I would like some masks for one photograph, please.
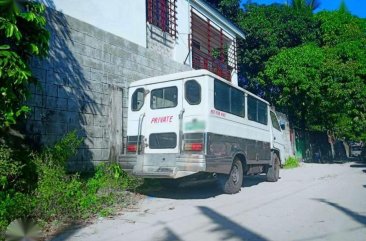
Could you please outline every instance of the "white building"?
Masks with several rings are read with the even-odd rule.
[[[206,69],[237,84],[237,59],[236,42],[237,38],[244,38],[244,33],[216,10],[202,0],[111,0],[107,1],[91,0],[82,0],[78,1],[72,0],[42,0],[46,5],[70,16],[130,41],[146,48],[153,49],[177,62],[190,66],[194,69]]]

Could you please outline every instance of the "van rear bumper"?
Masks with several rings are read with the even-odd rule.
[[[121,155],[119,158],[119,162],[123,169],[129,173],[138,176],[145,178],[178,178],[194,174],[200,172],[206,171],[206,160],[205,155],[199,154],[149,154],[133,155]]]

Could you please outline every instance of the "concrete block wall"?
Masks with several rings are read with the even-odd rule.
[[[173,61],[170,55],[158,48],[152,48],[148,49],[56,11],[48,10],[47,15],[51,37],[49,58],[42,60],[33,60],[32,68],[39,81],[39,85],[31,87],[32,97],[27,103],[32,107],[32,112],[26,125],[26,130],[30,138],[37,143],[44,145],[52,144],[68,132],[76,130],[85,140],[77,156],[69,164],[69,170],[83,170],[88,169],[100,162],[110,159],[115,159],[121,152],[126,139],[127,101],[129,83],[144,78],[183,71],[192,69],[190,67]]]
[[[172,59],[173,57],[173,52],[175,44],[175,39],[168,33],[163,31],[159,28],[151,24],[147,23],[147,48],[160,53],[163,55]]]

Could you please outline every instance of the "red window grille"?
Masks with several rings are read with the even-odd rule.
[[[235,38],[232,40],[225,35],[223,29],[213,25],[213,23],[209,20],[205,20],[198,15],[192,10],[191,13],[191,35],[189,39],[192,51],[192,67],[195,69],[206,69],[220,76],[229,81],[231,81],[231,74],[232,70],[237,69],[237,62],[236,43]]]
[[[176,38],[177,36],[177,16],[177,10],[176,12],[177,6],[177,0],[147,0],[147,19],[149,23],[155,26],[160,28],[162,31],[167,32],[173,37]]]

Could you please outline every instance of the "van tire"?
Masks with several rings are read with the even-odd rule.
[[[266,175],[267,175],[267,181],[270,182],[277,182],[279,178],[280,165],[280,161],[276,153],[273,153],[272,160],[272,165],[268,167]]]
[[[230,173],[228,175],[224,174],[219,174],[218,177],[219,186],[222,191],[227,194],[234,194],[240,191],[243,181],[243,169],[241,161],[237,158],[235,158],[232,165]]]

